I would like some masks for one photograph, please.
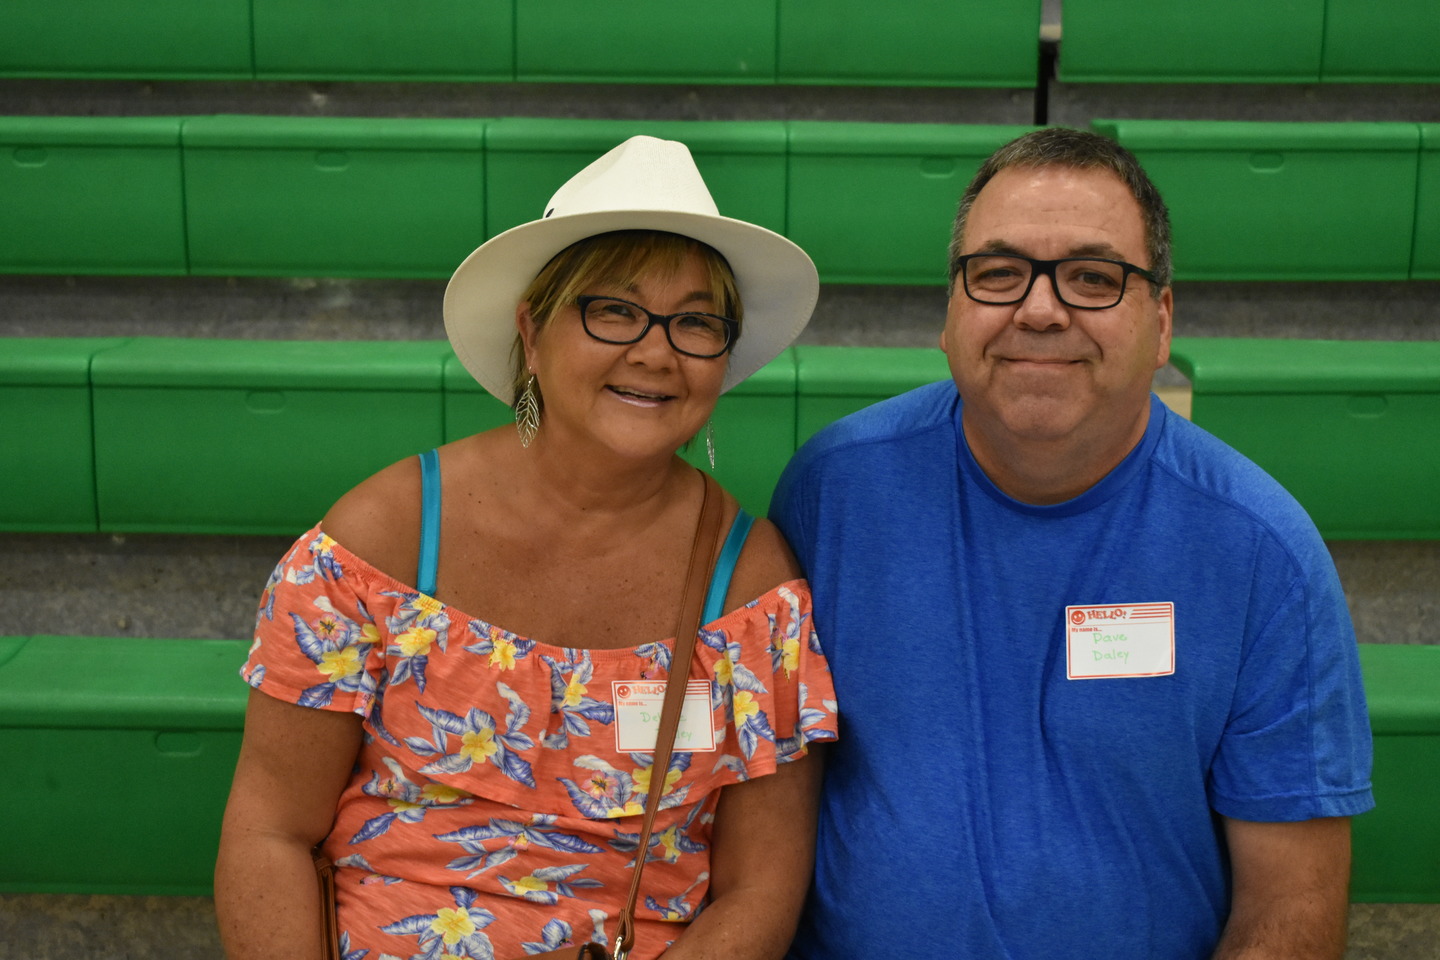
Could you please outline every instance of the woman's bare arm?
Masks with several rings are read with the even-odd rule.
[[[318,887],[310,851],[332,828],[338,798],[351,774],[361,741],[361,718],[355,715],[294,706],[253,690],[248,700],[243,744],[224,817],[215,881],[215,905],[222,941],[228,960],[318,960],[321,956]]]

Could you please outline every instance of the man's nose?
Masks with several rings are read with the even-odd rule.
[[[1026,298],[1016,306],[1014,321],[1017,325],[1034,330],[1063,330],[1069,326],[1070,314],[1065,304],[1059,299],[1054,273],[1036,273]]]

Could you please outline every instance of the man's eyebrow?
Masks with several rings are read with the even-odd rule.
[[[1099,257],[1118,260],[1125,260],[1120,251],[1106,243],[1097,243],[1093,244],[1084,244],[1070,249],[1069,256],[1078,257]]]
[[[975,251],[976,253],[997,254],[1005,254],[1021,256],[1026,256],[1018,247],[1003,240],[990,240],[983,244]]]
[[[1126,259],[1119,250],[1107,243],[1089,243],[1071,247],[1064,256],[1068,258],[1085,258],[1089,257],[1120,260]],[[1016,245],[1006,241],[997,239],[988,241],[980,246],[977,253],[1023,256],[1030,256]]]

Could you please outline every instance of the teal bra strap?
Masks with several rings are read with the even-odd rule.
[[[755,518],[741,508],[735,518],[714,568],[701,620],[702,624],[711,622],[723,615],[725,602],[734,568]]]
[[[422,525],[416,586],[422,594],[433,597],[436,587],[440,533],[441,482],[437,450],[432,449],[420,455],[422,474]]]

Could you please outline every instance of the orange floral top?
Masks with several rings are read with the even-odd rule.
[[[241,674],[251,686],[286,702],[363,716],[364,742],[324,849],[337,866],[338,911],[346,960],[416,957],[516,958],[587,940],[610,944],[628,885],[647,793],[652,787],[653,725],[672,651],[671,639],[615,650],[568,649],[525,638],[455,609],[387,576],[316,529],[305,534],[278,565],[262,595],[254,645]],[[833,686],[812,626],[809,590],[804,581],[791,581],[704,626],[697,644],[681,737],[701,747],[673,753],[648,854],[632,958],[656,958],[703,906],[708,888],[711,828],[721,787],[769,773],[837,733]]]

